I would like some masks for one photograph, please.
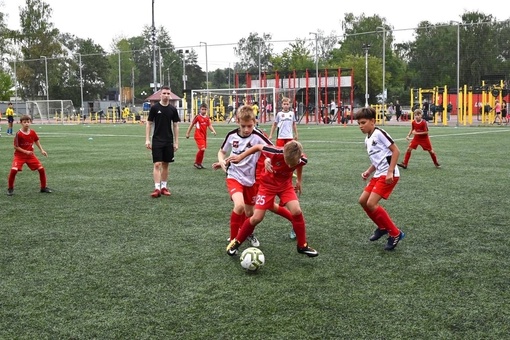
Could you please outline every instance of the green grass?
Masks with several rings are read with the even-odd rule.
[[[383,251],[384,241],[370,243],[367,238],[375,228],[356,202],[364,186],[359,174],[369,166],[362,135],[357,127],[310,125],[299,125],[299,135],[310,161],[304,170],[304,189],[301,199],[310,244],[321,253],[316,259],[297,254],[294,242],[288,238],[289,222],[270,213],[257,229],[267,264],[255,275],[243,271],[236,258],[227,257],[225,250],[231,204],[221,171],[194,170],[195,141],[182,138],[175,162],[170,166],[171,197],[149,198],[153,188],[151,155],[144,147],[144,126],[128,125],[33,126],[50,156],[42,159],[53,194],[40,194],[38,174],[25,168],[17,177],[14,197],[5,196],[6,180],[12,158],[12,137],[0,137],[0,174],[4,178],[0,222],[0,339],[373,339],[508,339],[510,312],[508,256],[510,250],[508,202],[510,128],[501,127],[431,127],[432,142],[444,169],[436,170],[427,152],[414,151],[409,166],[389,200],[382,203],[407,236],[394,252]],[[212,164],[226,132],[235,126],[217,124],[218,137],[210,137],[204,164]],[[390,126],[385,128],[396,140],[403,155],[408,126]],[[188,124],[180,125],[182,137]]]

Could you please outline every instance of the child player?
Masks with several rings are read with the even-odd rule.
[[[204,102],[200,106],[200,113],[196,115],[190,124],[186,133],[187,140],[193,127],[195,127],[194,137],[198,150],[195,159],[194,167],[198,169],[204,169],[204,166],[202,164],[204,157],[205,152],[207,145],[207,128],[216,136],[216,132],[212,125],[211,121],[207,113],[207,106]]]
[[[398,163],[398,166],[402,167],[403,169],[407,169],[412,150],[416,150],[418,146],[421,146],[424,151],[428,151],[436,168],[440,168],[441,167],[437,160],[436,154],[433,149],[430,140],[428,133],[428,128],[427,121],[422,118],[422,110],[417,108],[414,112],[414,118],[410,131],[406,137],[406,140],[409,140],[411,135],[413,135],[405,154],[404,159],[402,163]]]
[[[354,116],[357,121],[362,132],[367,135],[365,139],[365,144],[371,164],[368,169],[361,174],[363,180],[367,180],[373,172],[372,177],[359,198],[359,202],[362,207],[368,216],[377,226],[373,234],[368,240],[375,241],[387,234],[389,235],[384,250],[393,250],[405,236],[404,232],[398,229],[385,209],[379,205],[380,198],[388,199],[399,179],[399,170],[396,165],[399,155],[399,149],[387,132],[375,126],[376,110],[370,107],[366,107],[358,111]]]
[[[234,205],[230,218],[230,234],[229,241],[234,238],[245,219],[253,214],[253,208],[258,188],[256,179],[257,168],[263,165],[263,160],[260,160],[260,153],[251,155],[238,164],[230,164],[227,166],[226,158],[229,151],[231,155],[240,154],[251,146],[258,144],[273,144],[262,132],[255,128],[256,120],[253,108],[249,105],[242,105],[237,112],[237,118],[239,127],[229,132],[226,137],[218,153],[218,162],[213,164],[213,168],[217,168],[221,167],[227,174],[226,182],[229,193]],[[291,221],[290,212],[284,208],[276,206],[271,210]],[[260,243],[254,235],[250,235],[248,238],[253,246],[259,247]]]
[[[273,134],[275,130],[277,131],[276,146],[283,146],[290,141],[298,139],[298,134],[295,113],[290,108],[290,99],[287,97],[282,97],[282,111],[280,111],[276,114],[274,123],[272,125],[269,137],[272,141]],[[295,239],[296,235],[292,229],[289,234],[291,239]]]
[[[310,257],[314,257],[319,254],[316,250],[308,246],[306,239],[306,231],[305,222],[298,199],[297,194],[301,192],[302,168],[307,162],[307,158],[303,153],[303,149],[300,143],[296,141],[290,141],[282,148],[269,145],[257,145],[253,146],[239,155],[232,155],[227,160],[232,164],[236,164],[251,156],[256,153],[262,152],[263,156],[268,157],[271,161],[271,170],[265,171],[260,181],[253,216],[245,221],[236,236],[230,242],[226,249],[228,255],[232,256],[237,254],[240,246],[254,230],[255,228],[264,218],[266,210],[271,210],[275,204],[275,197],[278,196],[280,200],[288,209],[292,215],[292,225],[297,237],[297,249],[298,253],[305,254]],[[297,174],[297,180],[295,188],[292,181],[294,170]]]
[[[42,147],[37,134],[34,130],[30,129],[30,125],[32,121],[30,115],[22,115],[20,121],[22,128],[15,134],[14,141],[14,157],[8,179],[8,196],[12,196],[14,193],[14,185],[16,174],[21,171],[24,164],[26,164],[33,171],[37,170],[39,172],[40,184],[40,193],[50,193],[53,191],[47,187],[46,184],[47,179],[44,167],[34,153],[33,143],[37,146],[42,154],[47,157],[47,152]]]

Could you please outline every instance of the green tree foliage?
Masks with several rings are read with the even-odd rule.
[[[45,98],[44,94],[59,82],[60,75],[59,72],[48,72],[48,77],[49,89],[46,88],[45,70],[46,66],[41,57],[46,55],[48,71],[54,69],[57,63],[55,57],[62,56],[62,50],[61,45],[58,40],[59,30],[53,27],[53,23],[50,22],[52,10],[48,4],[41,0],[26,0],[25,7],[20,8],[20,30],[15,33],[15,41],[20,48],[23,58],[25,62],[20,63],[18,70],[18,80],[20,84],[21,95],[25,98]]]
[[[270,43],[273,35],[264,33],[259,37],[258,33],[252,33],[247,38],[243,38],[238,42],[238,46],[234,47],[234,51],[240,60],[236,65],[236,69],[251,73],[257,73],[260,65],[260,69],[268,69],[270,64],[271,55],[273,54],[273,44]]]

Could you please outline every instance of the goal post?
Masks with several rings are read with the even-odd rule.
[[[245,104],[257,104],[259,108],[259,121],[263,123],[270,120],[270,114],[277,105],[278,101],[276,90],[274,87],[264,87],[260,88],[241,88],[219,89],[200,89],[191,91],[191,101],[190,122],[197,113],[202,103],[207,103],[208,109],[209,117],[216,121],[225,121],[229,122],[233,121],[236,109]]]
[[[34,121],[38,120],[42,123],[75,123],[76,121],[80,122],[80,113],[75,110],[72,100],[35,100],[33,101],[26,101],[26,113],[31,116]]]

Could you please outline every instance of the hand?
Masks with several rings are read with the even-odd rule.
[[[241,160],[239,156],[240,155],[232,155],[228,157],[225,160],[226,163],[232,163],[236,164],[237,163]]]
[[[41,152],[46,158],[48,155],[48,154],[45,150],[41,150]]]
[[[294,188],[295,192],[299,198],[302,192],[302,187],[300,182],[296,182],[296,184]]]
[[[216,131],[214,131],[212,132],[215,137],[217,135]]]
[[[367,171],[366,171],[362,173],[361,176],[363,180],[367,180],[370,175]]]
[[[266,158],[264,161],[264,165],[267,172],[272,173],[273,173],[273,169],[270,158]]]
[[[190,136],[188,132],[186,135],[186,139],[189,139],[189,135]]]
[[[147,149],[151,149],[151,145],[150,141],[146,141],[145,145]]]
[[[385,181],[386,184],[390,184],[393,183],[393,173],[388,173],[390,174],[387,174]]]
[[[408,141],[412,138],[410,136],[406,136],[406,140]]]
[[[216,162],[212,164],[212,169],[215,170],[222,168],[220,162]]]
[[[173,149],[174,147],[174,152],[178,150],[178,144],[176,143],[174,143]]]

